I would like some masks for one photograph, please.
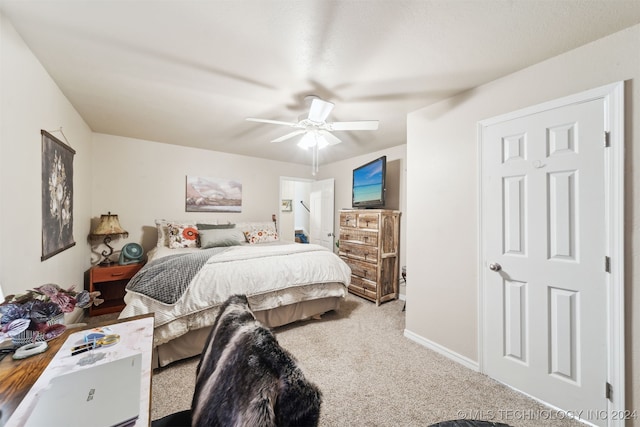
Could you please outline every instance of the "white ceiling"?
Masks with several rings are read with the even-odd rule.
[[[327,163],[406,143],[406,113],[526,67],[640,22],[640,0],[585,0],[385,0],[217,0],[213,1],[129,0],[0,0],[0,8],[93,131],[97,132],[298,163],[309,163],[311,154],[296,147],[296,139],[276,144],[268,141],[290,132],[290,128],[244,121],[247,116],[294,122],[306,112],[303,98],[311,93],[336,104],[329,121],[380,120],[379,131],[334,132],[344,142],[321,151],[320,163]]]

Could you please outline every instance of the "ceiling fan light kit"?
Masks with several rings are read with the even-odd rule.
[[[302,118],[297,122],[287,122],[275,120],[255,118],[248,118],[245,120],[256,122],[271,124],[282,125],[297,129],[271,141],[272,142],[282,142],[303,134],[297,145],[305,150],[311,148],[313,149],[312,174],[315,175],[318,170],[318,150],[342,142],[339,138],[332,134],[333,131],[361,130],[378,130],[378,120],[372,120],[355,121],[343,122],[325,122],[335,105],[316,96],[310,95],[304,99],[310,102],[309,112],[306,118]]]
[[[331,144],[324,137],[321,133],[316,130],[311,130],[309,131],[305,131],[305,133],[297,145],[301,148],[306,149],[316,146],[320,149],[324,148]]]

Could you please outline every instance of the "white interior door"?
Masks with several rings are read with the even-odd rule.
[[[310,242],[324,246],[333,252],[334,238],[334,179],[325,179],[327,180],[315,181],[311,184],[310,205]]]
[[[607,385],[610,381],[608,288],[611,280],[606,267],[610,254],[607,201],[606,106],[603,97],[499,120],[482,127],[482,187],[481,191],[482,221],[482,369],[488,375],[551,405],[569,411],[596,425],[606,425],[611,421],[597,415],[608,413]]]

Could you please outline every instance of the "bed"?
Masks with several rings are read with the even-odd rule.
[[[337,309],[346,296],[351,274],[349,267],[334,253],[320,245],[279,242],[274,223],[258,222],[231,224],[209,224],[156,220],[158,231],[158,245],[149,252],[147,263],[128,283],[125,298],[126,305],[119,317],[124,318],[154,312],[155,323],[153,367],[163,367],[173,362],[200,354],[220,306],[232,294],[246,294],[256,318],[271,328],[318,316],[326,312]]]

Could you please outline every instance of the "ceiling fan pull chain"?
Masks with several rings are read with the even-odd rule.
[[[312,149],[312,174],[314,177],[317,173],[319,168],[318,167],[318,144],[315,144]]]

